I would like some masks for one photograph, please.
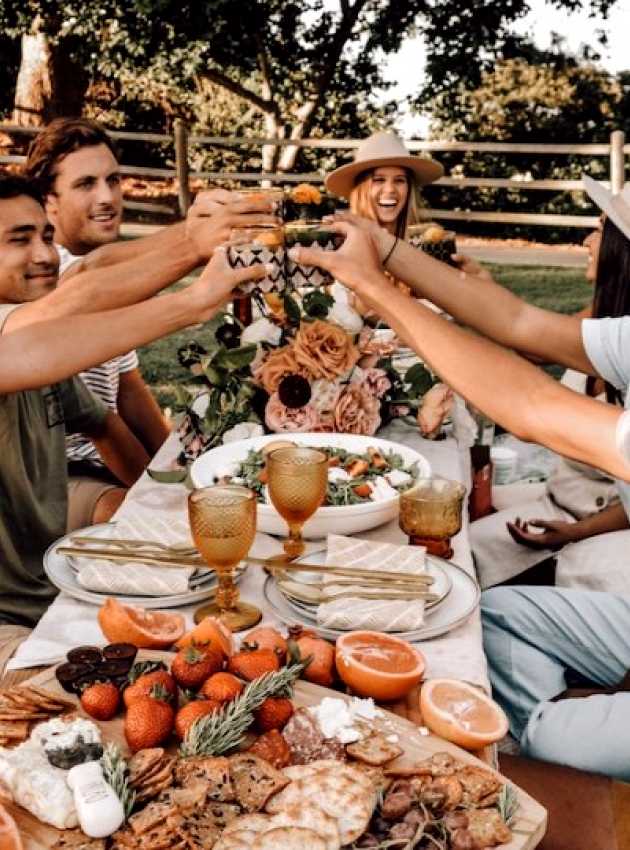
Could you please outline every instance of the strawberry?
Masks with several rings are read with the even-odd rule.
[[[308,630],[297,631],[293,630],[292,639],[289,643],[289,649],[291,660],[305,662],[308,658],[310,660],[301,676],[308,681],[327,687],[332,685],[334,678],[334,657],[335,653],[334,646],[322,638],[317,637],[312,631]]]
[[[269,649],[259,649],[251,651],[242,651],[230,657],[228,661],[228,670],[246,681],[252,681],[269,672],[274,672],[278,670],[280,666],[280,662],[275,652]]]
[[[223,665],[223,657],[220,652],[210,647],[203,649],[192,645],[181,650],[174,659],[171,665],[171,674],[181,688],[199,688],[207,678],[221,669]]]
[[[287,650],[287,642],[280,632],[271,627],[262,626],[252,630],[243,641],[240,648],[244,650],[265,649],[270,649],[276,653],[279,659],[281,664],[285,662]]]
[[[117,713],[120,701],[120,693],[117,687],[111,682],[97,682],[86,687],[81,693],[80,702],[84,711],[93,718],[99,720],[111,720]]]
[[[165,741],[170,735],[174,725],[175,711],[166,699],[168,695],[164,689],[154,688],[149,695],[142,695],[133,700],[127,711],[124,723],[124,731],[127,742],[132,751],[136,752],[142,749],[156,747]]]
[[[294,713],[294,707],[290,699],[282,697],[268,697],[254,714],[255,717],[256,729],[262,733],[267,732],[273,729],[279,730],[283,728]]]
[[[177,685],[173,676],[165,670],[157,670],[141,675],[130,685],[123,691],[123,700],[128,709],[137,698],[150,695],[153,688],[157,685],[161,685],[167,692],[172,700],[176,702],[177,698]]]
[[[217,701],[205,699],[207,700],[194,700],[188,703],[177,712],[174,723],[175,733],[181,741],[183,740],[192,724],[201,717],[213,713],[221,708],[221,704]]]
[[[237,677],[230,673],[226,672],[218,672],[211,676],[204,683],[199,693],[208,699],[224,704],[236,698],[243,691],[243,684]]]

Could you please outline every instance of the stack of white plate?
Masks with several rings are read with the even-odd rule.
[[[92,536],[96,539],[113,536],[114,523],[107,523],[73,531],[50,546],[44,557],[44,569],[51,583],[59,589],[80,600],[101,606],[107,597],[114,594],[87,590],[80,585],[77,576],[82,562],[81,558],[58,553],[57,548],[72,545],[70,538],[74,536]],[[183,606],[200,602],[214,595],[217,583],[216,574],[210,569],[204,568],[196,571],[190,579],[190,589],[187,593],[168,596],[154,596],[142,595],[132,596],[114,595],[121,604],[139,605],[145,608],[163,608]],[[237,572],[237,582],[244,569],[244,566]]]
[[[411,641],[420,641],[440,636],[463,624],[474,611],[479,603],[480,592],[475,579],[457,565],[431,555],[427,555],[427,571],[435,580],[430,590],[439,598],[425,606],[425,623],[421,629],[395,633],[399,637]],[[342,634],[341,630],[320,627],[317,623],[317,604],[304,601],[293,595],[290,582],[284,582],[271,575],[265,580],[264,591],[265,599],[275,615],[287,625],[300,623],[316,630],[324,637],[334,640]],[[325,556],[305,557],[304,571],[290,573],[292,580],[321,587],[322,573],[308,572],[308,564],[325,564]]]

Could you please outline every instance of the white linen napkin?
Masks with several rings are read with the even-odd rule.
[[[146,596],[150,597],[180,595],[189,591],[189,580],[194,571],[194,568],[166,568],[151,566],[133,562],[129,563],[102,561],[89,561],[80,567],[76,580],[84,589],[113,595]]]
[[[343,598],[320,604],[317,610],[317,623],[322,627],[346,630],[364,629],[387,632],[415,630],[424,625],[424,601],[420,599],[406,600],[369,600],[352,597]],[[348,567],[385,571],[389,570],[416,574],[426,569],[425,547],[398,545],[329,534],[326,563]],[[335,585],[335,576],[324,576],[324,586],[327,590],[354,590],[346,585]]]

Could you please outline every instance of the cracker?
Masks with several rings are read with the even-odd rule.
[[[137,813],[131,816],[128,822],[131,829],[136,836],[141,835],[148,832],[158,825],[164,822],[168,818],[177,814],[177,809],[173,804],[153,802]]]
[[[314,831],[304,827],[285,826],[272,829],[258,836],[252,845],[252,850],[326,850],[325,840]]]
[[[289,784],[289,778],[262,759],[248,753],[244,753],[233,756],[229,759],[229,768],[234,786],[237,801],[248,812],[256,812],[262,810],[269,798]]]
[[[51,850],[105,850],[105,839],[91,838],[87,836],[79,829],[68,829],[61,832],[56,841],[52,846]]]
[[[340,835],[337,820],[326,813],[317,805],[315,800],[312,805],[301,805],[289,806],[282,811],[272,816],[269,828],[284,827],[299,827],[311,829],[324,839],[326,850],[340,850]]]
[[[47,713],[31,711],[25,709],[21,710],[16,707],[15,710],[8,710],[4,708],[0,711],[0,721],[23,720],[33,720],[48,719],[50,715]]]
[[[134,786],[142,781],[142,779],[162,763],[165,753],[164,748],[150,748],[141,750],[134,754],[129,762],[129,779],[130,785]]]
[[[57,704],[64,708],[72,709],[77,707],[76,702],[70,699],[42,688],[38,687],[29,682],[27,686],[28,691],[49,701]],[[23,688],[26,686],[20,686]]]
[[[403,753],[403,749],[397,745],[388,741],[382,733],[378,732],[374,732],[367,737],[359,741],[346,746],[346,753],[357,760],[373,766],[382,766],[395,759]]]
[[[144,775],[140,781],[136,780],[135,787],[142,787],[145,785],[159,783],[167,779],[172,783],[174,767],[177,758],[173,756],[167,756],[156,764],[154,768]]]
[[[195,757],[185,759],[178,759],[175,765],[175,783],[181,786],[186,786],[191,782],[200,780],[206,782],[208,787],[207,791],[208,799],[223,802],[231,802],[236,798],[232,778],[230,772],[230,761],[224,757]]]
[[[14,690],[3,692],[4,703],[4,707],[8,709],[13,707],[33,711],[41,710],[41,706],[39,704],[28,698],[26,694],[21,693],[16,689]]]

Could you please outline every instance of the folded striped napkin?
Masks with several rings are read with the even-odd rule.
[[[349,630],[365,629],[386,632],[408,631],[420,628],[424,625],[424,600],[369,600],[351,597],[344,598],[320,604],[317,611],[317,622],[321,627]],[[326,564],[340,564],[346,567],[385,571],[389,570],[414,574],[424,572],[426,567],[425,548],[417,546],[403,546],[329,534]],[[335,585],[335,576],[323,576],[326,590],[354,590],[351,586]]]
[[[89,561],[80,567],[77,578],[80,585],[87,590],[116,595],[158,597],[185,594],[189,589],[189,579],[194,571],[192,568],[168,569],[136,563],[129,563],[101,561]]]

